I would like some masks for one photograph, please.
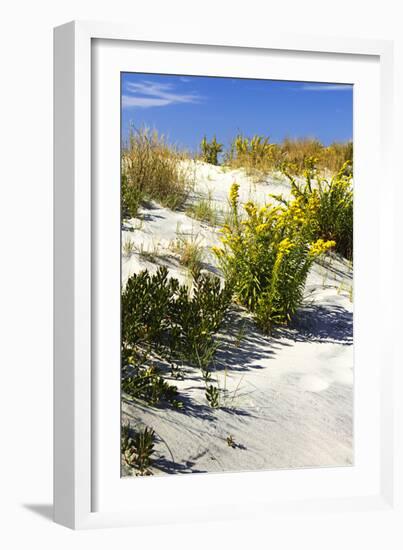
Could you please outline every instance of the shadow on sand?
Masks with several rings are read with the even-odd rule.
[[[276,330],[276,336],[286,337],[296,342],[319,342],[349,345],[353,344],[353,313],[340,306],[335,305],[331,306],[325,306],[314,304],[301,308],[289,328]]]

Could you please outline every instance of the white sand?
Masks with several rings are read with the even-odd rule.
[[[131,403],[123,398],[123,422],[153,426],[158,436],[154,473],[183,473],[351,465],[353,461],[352,437],[353,419],[352,273],[350,263],[333,256],[322,265],[315,265],[308,278],[304,305],[291,328],[282,330],[272,337],[264,336],[257,330],[249,316],[239,310],[231,311],[231,322],[222,337],[221,345],[216,358],[216,381],[225,390],[220,409],[211,409],[205,398],[205,385],[196,369],[189,369],[184,381],[175,380],[186,407],[180,411],[166,407],[158,409]],[[137,251],[123,259],[122,274],[124,282],[130,274],[146,268],[154,272],[159,265],[167,265],[171,275],[188,282],[189,276],[172,251],[172,243],[179,234],[196,239],[205,249],[204,269],[217,273],[209,247],[220,242],[218,230],[182,214],[154,205],[141,211],[142,220],[133,220],[122,229],[122,242],[131,241]],[[289,195],[290,188],[286,179],[279,176],[255,185],[240,171],[228,171],[199,162],[194,165],[196,184],[193,196],[207,196],[210,189],[214,200],[222,209],[226,208],[229,188],[234,181],[240,184],[241,202],[252,198],[262,204],[270,193]],[[246,334],[240,344],[236,346],[236,334],[242,325]],[[140,250],[158,252],[153,261]],[[226,439],[232,435],[236,448],[229,447]]]

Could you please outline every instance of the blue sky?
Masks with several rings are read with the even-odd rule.
[[[269,136],[271,142],[277,142],[286,137],[314,137],[326,145],[334,141],[350,141],[353,136],[353,89],[351,85],[247,79],[162,75],[131,73],[122,73],[122,130],[123,140],[127,137],[131,125],[137,128],[144,126],[156,129],[167,137],[170,142],[195,151],[204,135],[209,139],[215,134],[220,142],[228,145],[233,137],[240,132],[247,136],[257,134]]]

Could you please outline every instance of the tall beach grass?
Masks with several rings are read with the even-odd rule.
[[[169,144],[163,136],[146,128],[138,130],[132,130],[127,143],[122,152],[122,217],[135,217],[142,202],[148,200],[153,200],[170,209],[177,209],[183,206],[192,187],[194,179],[190,167],[183,162],[187,157],[186,153]]]

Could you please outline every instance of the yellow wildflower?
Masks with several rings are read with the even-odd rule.
[[[312,256],[318,256],[336,245],[336,242],[332,240],[328,241],[324,241],[323,239],[319,239],[315,242],[311,244],[309,254]]]
[[[231,204],[234,209],[238,206],[237,205],[239,197],[239,183],[238,185],[235,181],[231,186],[229,195],[230,201]]]
[[[267,223],[263,223],[256,226],[256,233],[260,234],[261,233],[267,228],[268,224]]]
[[[294,247],[294,244],[290,241],[288,237],[287,237],[281,241],[278,248],[279,253],[283,254],[287,254],[290,250],[290,249]]]
[[[244,208],[247,213],[250,216],[254,216],[252,215],[256,214],[256,210],[257,210],[255,205],[252,201],[248,201],[248,202],[244,204]]]

